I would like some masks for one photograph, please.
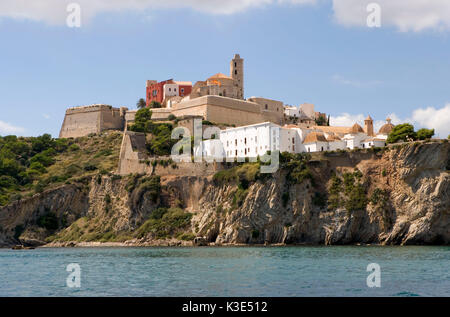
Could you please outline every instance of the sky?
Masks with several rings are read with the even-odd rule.
[[[146,79],[192,81],[204,80],[217,72],[229,74],[229,62],[236,52],[245,60],[245,97],[258,96],[279,100],[290,105],[313,103],[317,111],[331,114],[331,125],[351,125],[355,122],[362,124],[367,114],[374,118],[377,129],[389,115],[394,124],[409,122],[418,128],[434,128],[438,137],[446,138],[450,133],[450,1],[446,0],[233,0],[77,0],[1,0],[0,8],[0,135],[38,136],[46,132],[58,137],[66,108],[99,103],[136,108],[137,99],[145,97]],[[77,11],[67,10],[70,3],[75,3],[81,10],[80,27],[68,27],[67,18]],[[379,27],[368,27],[368,16],[372,22],[379,21]],[[368,3],[375,3],[377,8],[367,11]]]

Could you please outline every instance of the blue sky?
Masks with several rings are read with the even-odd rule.
[[[158,6],[151,0],[144,7],[122,6],[114,9],[102,6],[103,0],[98,0],[96,5],[82,9],[82,27],[69,29],[64,22],[67,12],[17,7],[12,9],[0,6],[0,134],[39,135],[47,132],[57,137],[66,107],[101,103],[135,108],[136,100],[145,97],[145,79],[164,80],[170,78],[195,82],[218,72],[228,73],[230,60],[235,52],[245,59],[245,97],[260,96],[276,99],[292,105],[308,102],[316,104],[316,110],[332,115],[332,124],[343,125],[362,120],[368,113],[380,124],[389,114],[395,122],[412,121],[416,127],[436,128],[441,138],[450,134],[450,28],[445,23],[450,4],[436,0],[443,8],[429,8],[442,20],[435,23],[418,20],[422,13],[409,8],[411,18],[404,21],[405,12],[382,2],[381,28],[369,28],[351,15],[354,0],[287,0],[283,1],[249,0],[243,4],[234,1],[230,7],[213,6],[205,9],[193,0],[187,1],[188,5],[175,1],[169,6]],[[53,0],[35,0],[51,5]]]

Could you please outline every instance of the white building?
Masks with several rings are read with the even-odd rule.
[[[293,117],[296,118],[300,117],[300,109],[298,107],[294,106],[285,106],[284,109],[284,114],[289,117]]]
[[[369,137],[362,142],[362,148],[383,147],[386,146],[386,141],[383,139]]]
[[[324,134],[321,132],[310,132],[306,137],[303,143],[307,152],[316,152],[325,151],[329,150],[329,146]]]

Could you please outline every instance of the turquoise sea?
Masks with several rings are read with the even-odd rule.
[[[450,247],[410,246],[328,246],[318,247],[302,246],[298,247],[215,247],[181,248],[40,248],[33,250],[18,250],[0,249],[0,296],[450,296]],[[80,288],[67,288],[66,280],[70,273],[65,270],[70,263],[77,263],[81,269],[80,278]],[[366,280],[369,274],[366,270],[369,263],[379,263],[381,287],[367,287]]]

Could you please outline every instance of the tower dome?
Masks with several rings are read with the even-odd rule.
[[[378,134],[388,135],[392,130],[395,126],[391,123],[391,119],[389,118],[386,119],[387,123],[382,126],[379,131]]]

